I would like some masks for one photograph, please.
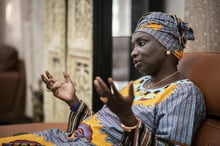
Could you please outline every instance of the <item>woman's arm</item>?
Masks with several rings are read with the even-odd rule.
[[[92,112],[86,104],[82,101],[80,101],[77,105],[71,108],[71,113],[70,111],[69,119],[68,123],[67,132],[73,133],[78,127],[79,124],[85,119],[91,115],[92,115]]]
[[[147,145],[151,144],[168,145],[191,145],[194,135],[198,128],[200,124],[204,119],[206,114],[205,107],[205,103],[202,94],[198,88],[191,83],[181,83],[175,90],[175,92],[161,102],[156,104],[155,123],[156,123],[155,127],[154,136],[151,132],[147,127],[141,120],[139,121],[136,129],[134,129],[130,132],[125,131],[122,140],[122,144],[126,144],[130,142],[136,145]]]
[[[72,133],[78,126],[80,122],[86,118],[91,115],[91,111],[85,103],[81,101],[80,102],[78,98],[76,95],[76,91],[74,87],[73,83],[69,75],[65,72],[64,71],[63,75],[65,79],[65,83],[64,81],[63,83],[54,78],[47,70],[45,73],[45,75],[43,74],[42,73],[41,77],[46,86],[48,90],[52,92],[54,96],[61,100],[62,100],[67,103],[70,107],[71,111],[69,116],[69,120],[68,125],[67,132],[71,132]]]

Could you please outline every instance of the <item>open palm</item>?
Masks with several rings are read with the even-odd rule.
[[[53,76],[47,71],[45,72],[46,76],[42,74],[41,73],[41,77],[43,81],[46,85],[47,89],[53,92],[54,96],[55,96],[60,99],[66,102],[70,105],[75,104],[74,102],[78,102],[75,100],[77,100],[75,94],[75,89],[73,83],[70,78],[68,74],[65,72],[63,73],[65,80],[65,82],[63,83],[53,78]]]

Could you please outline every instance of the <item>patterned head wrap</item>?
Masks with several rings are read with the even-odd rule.
[[[135,32],[141,31],[142,32],[146,32],[153,36],[156,39],[168,50],[175,56],[180,60],[182,58],[183,54],[183,50],[188,39],[189,40],[194,40],[193,30],[187,25],[189,24],[182,21],[182,20],[175,15],[169,15],[165,13],[159,12],[149,12],[151,13],[144,14],[140,19],[137,24],[137,26]]]

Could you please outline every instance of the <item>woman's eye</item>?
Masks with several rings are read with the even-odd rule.
[[[139,41],[139,46],[144,46],[145,44],[144,40],[143,42],[142,40],[140,43]]]

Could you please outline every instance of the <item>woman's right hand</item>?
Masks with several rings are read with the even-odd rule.
[[[52,75],[47,71],[45,71],[46,76],[43,74],[41,74],[41,77],[44,83],[45,83],[48,90],[52,91],[54,96],[64,101],[71,107],[75,105],[79,102],[79,100],[76,95],[76,91],[75,89],[72,81],[68,74],[65,71],[63,74],[66,82],[62,83],[56,79],[54,79]]]
[[[108,80],[109,86],[110,84],[111,90],[107,85],[104,81],[103,81],[101,77],[96,77],[96,78],[94,81],[94,85],[98,94],[99,94],[101,98],[100,98],[109,109],[118,116],[123,124],[127,126],[133,126],[137,124],[137,120],[132,110],[132,105],[134,97],[133,86],[133,82],[130,82],[127,96],[123,96],[117,89],[111,77]]]

